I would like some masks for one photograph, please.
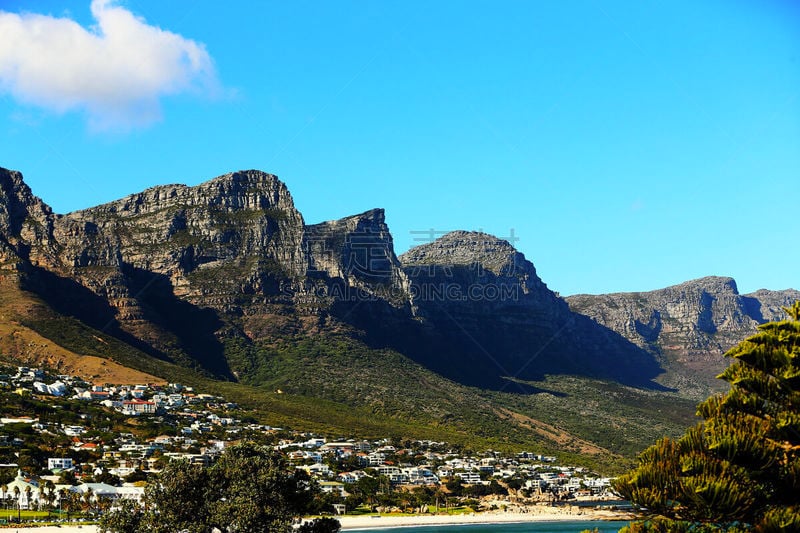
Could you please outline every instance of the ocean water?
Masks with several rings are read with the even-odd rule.
[[[466,524],[454,526],[434,526],[363,529],[358,531],[364,533],[368,532],[421,533],[547,533],[578,533],[586,529],[593,531],[595,527],[602,533],[615,533],[630,522],[624,521],[570,521],[566,522],[547,522],[503,524]]]

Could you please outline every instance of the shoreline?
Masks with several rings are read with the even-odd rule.
[[[633,514],[626,512],[589,509],[573,507],[564,508],[532,507],[526,512],[514,511],[510,512],[496,511],[477,513],[449,514],[374,514],[358,516],[339,516],[333,517],[340,521],[342,531],[359,531],[377,529],[398,529],[423,526],[449,526],[483,524],[539,523],[573,521],[595,521],[599,522],[618,520],[622,521],[636,519]],[[97,533],[98,529],[96,525],[60,525],[41,526],[21,524],[3,526],[0,530],[4,532],[39,533]]]
[[[618,520],[622,521],[635,519],[633,514],[626,512],[572,508],[534,508],[535,510],[527,512],[506,512],[498,511],[475,513],[432,515],[428,514],[416,515],[382,515],[340,516],[334,517],[341,522],[342,531],[356,531],[380,528],[401,528],[423,526],[446,526],[476,524],[494,524],[539,522],[537,523],[575,521],[595,521],[600,522]]]

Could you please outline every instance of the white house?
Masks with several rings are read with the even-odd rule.
[[[320,463],[316,463],[311,465],[301,467],[312,476],[323,477],[328,477],[331,473],[329,466],[325,464]]]
[[[59,470],[68,470],[73,468],[73,458],[48,458],[48,470],[54,471]]]
[[[129,415],[152,414],[156,412],[156,404],[150,401],[136,400],[131,401],[123,401],[123,414]]]
[[[63,396],[66,392],[66,386],[63,382],[57,381],[52,384],[48,385],[42,382],[33,382],[33,387],[38,393],[43,394],[55,396]]]
[[[340,482],[353,484],[358,481],[358,477],[351,472],[341,472],[337,477]]]
[[[5,492],[0,494],[6,504],[10,504],[13,507],[19,506],[21,510],[31,509],[38,504],[40,494],[39,483],[22,475],[22,471],[18,470],[17,477],[11,482],[6,485]]]
[[[461,479],[463,483],[468,484],[481,484],[481,479],[479,474],[475,472],[464,472],[454,474]]]
[[[319,483],[320,490],[324,493],[335,493],[341,496],[345,496],[345,488],[343,483],[330,481],[324,481]]]
[[[103,483],[84,483],[69,488],[70,491],[83,495],[91,491],[93,501],[97,501],[100,497],[115,501],[122,499],[129,499],[137,502],[141,501],[144,491],[143,487],[128,486],[118,487],[113,486]]]
[[[376,466],[383,465],[386,459],[385,454],[378,452],[373,452],[368,455],[369,465],[372,466]]]
[[[66,425],[62,427],[65,435],[73,437],[79,436],[87,430],[83,426],[70,425]]]

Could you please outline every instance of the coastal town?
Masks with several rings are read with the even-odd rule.
[[[572,502],[611,499],[610,481],[584,468],[559,464],[555,457],[525,452],[503,454],[488,450],[480,452],[468,451],[439,442],[392,439],[332,438],[256,423],[236,404],[180,384],[93,385],[70,375],[54,375],[37,368],[20,367],[0,369],[0,393],[4,398],[0,421],[0,507],[6,511],[4,520],[29,520],[93,518],[119,505],[122,500],[141,501],[147,482],[171,460],[184,460],[209,467],[230,445],[246,440],[270,446],[279,451],[296,471],[304,472],[318,489],[316,513],[342,516],[348,513],[424,513],[465,507],[471,511],[521,511],[532,505],[561,505]]]

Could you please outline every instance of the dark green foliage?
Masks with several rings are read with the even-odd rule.
[[[310,522],[304,523],[301,527],[297,529],[297,533],[337,533],[341,530],[341,526],[338,520],[328,517],[315,518]]]
[[[100,474],[94,476],[95,482],[101,483],[105,483],[109,485],[116,486],[121,486],[122,482],[119,476],[109,473],[107,469],[103,468]]]
[[[200,533],[206,531],[206,524],[211,520],[207,502],[207,488],[209,484],[209,470],[191,464],[186,461],[175,461],[168,464],[156,482],[147,485],[144,498],[147,511],[142,520],[144,526],[155,533],[167,533],[182,530],[187,530],[192,533]]]
[[[140,469],[136,469],[125,477],[125,482],[129,483],[133,483],[141,481],[148,481],[148,474],[144,471]]]
[[[787,311],[792,319],[760,326],[760,332],[726,353],[737,361],[719,376],[732,385],[730,391],[723,395],[711,397],[698,406],[698,413],[705,421],[692,428],[679,440],[663,439],[640,455],[638,467],[616,481],[615,487],[625,497],[648,510],[654,519],[630,526],[629,532],[650,531],[800,531],[800,369],[800,301]]]
[[[58,481],[58,485],[69,485],[74,486],[78,484],[76,476],[74,472],[70,470],[65,470],[60,473]]]
[[[144,509],[138,506],[135,502],[126,499],[122,499],[115,510],[108,513],[104,514],[99,523],[98,530],[101,533],[138,533],[143,530]]]
[[[288,530],[293,517],[301,513],[307,506],[311,493],[307,491],[298,478],[288,475],[282,455],[248,443],[229,448],[209,471],[209,485],[206,494],[208,511],[211,517],[210,523],[223,531],[274,532]]]
[[[109,533],[127,533],[133,531],[148,531],[154,533],[171,533],[184,530],[193,533],[204,533],[215,527],[223,531],[238,531],[252,533],[277,533],[290,531],[293,518],[304,513],[313,495],[306,478],[290,475],[281,455],[262,447],[246,443],[229,448],[212,468],[206,468],[183,461],[170,462],[156,480],[146,486],[143,510],[126,508],[108,513],[101,520],[101,531]]]
[[[455,496],[461,496],[464,490],[462,480],[458,477],[451,477],[446,483],[446,487],[450,495]]]
[[[482,497],[490,495],[499,495],[504,496],[508,494],[508,490],[493,479],[488,485],[478,484],[463,488],[463,494],[468,496],[477,497]]]

